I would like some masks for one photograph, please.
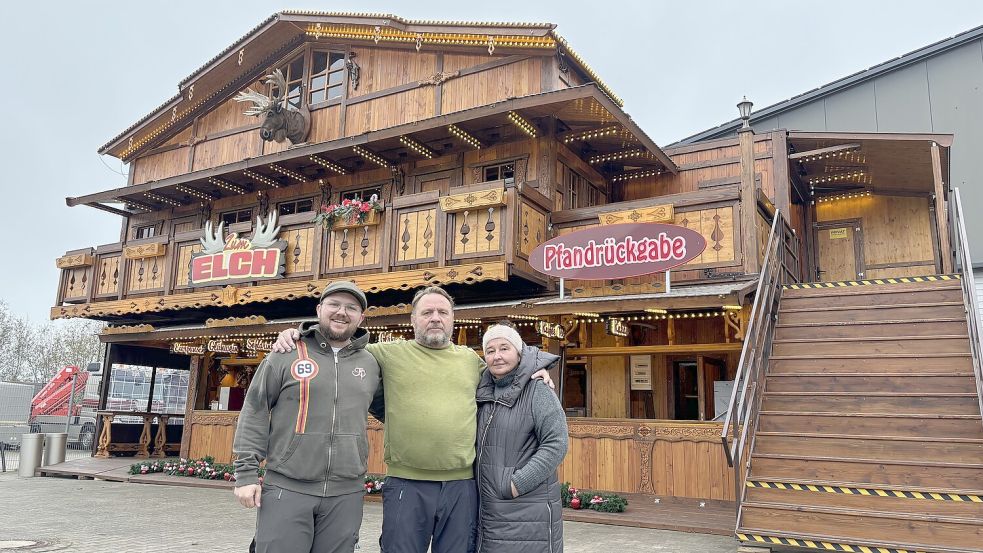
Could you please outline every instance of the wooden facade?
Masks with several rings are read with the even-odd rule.
[[[370,296],[369,327],[386,338],[407,337],[408,301],[421,285],[443,284],[458,298],[458,343],[479,344],[482,325],[507,316],[519,322],[524,337],[564,356],[560,396],[570,418],[571,446],[560,476],[581,488],[734,501],[734,476],[720,448],[714,386],[734,380],[765,240],[777,209],[788,221],[793,280],[821,280],[824,272],[861,279],[949,271],[940,251],[949,234],[934,195],[947,165],[947,143],[940,137],[808,135],[779,131],[660,150],[621,109],[619,100],[549,26],[482,26],[382,20],[368,16],[284,12],[272,18],[181,84],[181,94],[108,144],[101,150],[131,163],[128,186],[67,199],[70,205],[88,205],[124,216],[120,242],[70,251],[56,261],[62,273],[52,318],[92,317],[113,323],[103,341],[157,350],[183,343],[207,350],[211,339],[239,343],[239,353],[190,354],[191,373],[181,454],[230,461],[236,412],[209,409],[226,377],[245,389],[264,347],[246,347],[310,316],[322,287],[336,278],[354,279]],[[669,291],[663,274],[614,280],[565,281],[567,300],[557,301],[558,282],[532,269],[529,256],[539,243],[576,230],[628,221],[668,222],[700,233],[708,244],[702,255],[671,272]],[[189,263],[201,250],[205,226],[226,222],[225,231],[249,237],[270,213],[278,214],[279,240],[285,241],[283,277],[197,286],[189,279]],[[261,78],[273,68],[284,68],[312,122],[307,140],[297,144],[267,142],[233,96],[243,89],[267,90]],[[324,226],[313,221],[320,207],[373,195],[384,205],[367,223]],[[371,472],[383,472],[380,426],[370,429]],[[537,337],[537,321],[563,326],[564,339]],[[605,330],[610,319],[627,326],[623,336]],[[637,367],[649,367],[640,384],[631,377]],[[823,157],[819,152],[849,152],[851,157]],[[891,168],[900,159],[912,170]]]

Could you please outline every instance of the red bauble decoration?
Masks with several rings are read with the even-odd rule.
[[[580,509],[581,507],[581,501],[579,497],[573,497],[570,502],[570,507],[574,509]]]

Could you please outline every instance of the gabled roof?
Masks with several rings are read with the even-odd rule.
[[[752,123],[795,109],[803,105],[888,73],[902,67],[914,64],[983,37],[983,25],[918,49],[893,59],[826,84],[817,88],[753,112],[750,119]],[[666,147],[693,143],[734,134],[741,124],[740,118],[686,137]]]
[[[248,85],[271,66],[304,41],[326,37],[355,42],[416,44],[417,48],[449,46],[487,49],[490,55],[494,50],[542,50],[562,53],[589,81],[593,82],[620,107],[624,104],[555,30],[555,24],[409,20],[388,14],[306,11],[287,10],[272,15],[178,83],[179,92],[101,147],[98,153],[113,155],[127,161],[138,153],[157,145],[188,125],[194,117],[208,110]]]

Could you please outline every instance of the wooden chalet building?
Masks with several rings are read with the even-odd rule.
[[[752,434],[735,459],[748,459],[760,408],[764,360],[774,340],[789,371],[805,375],[769,389],[765,401],[784,401],[769,421],[797,418],[785,412],[818,397],[828,403],[811,410],[858,409],[846,375],[826,383],[811,358],[821,352],[847,371],[875,363],[872,352],[904,358],[932,357],[937,347],[973,374],[964,310],[950,298],[935,307],[932,294],[959,295],[959,282],[947,276],[889,285],[895,278],[951,274],[954,242],[947,188],[951,135],[755,132],[667,149],[659,148],[623,110],[621,101],[550,25],[411,21],[392,16],[287,11],[275,14],[179,84],[179,93],[100,149],[130,164],[128,185],[68,199],[68,205],[87,205],[123,217],[119,241],[67,252],[57,260],[62,273],[52,318],[85,317],[107,321],[106,381],[115,367],[131,365],[189,371],[186,409],[160,434],[148,412],[146,426],[104,423],[123,413],[105,411],[97,456],[129,451],[230,460],[237,405],[276,333],[312,316],[321,289],[334,278],[354,279],[369,295],[368,325],[378,339],[411,338],[408,301],[419,286],[442,284],[458,299],[456,341],[478,348],[484,325],[507,317],[519,324],[525,339],[562,354],[561,399],[568,414],[571,442],[560,478],[583,488],[733,502],[745,495],[745,472],[729,468],[724,417]],[[556,280],[532,269],[529,255],[542,241],[579,229],[630,221],[668,222],[698,231],[708,244],[701,256],[665,275],[605,281],[566,281],[563,300]],[[234,98],[248,88],[271,96],[281,92],[263,79],[278,68],[284,76],[286,103],[309,115],[309,132],[295,143],[262,140],[262,120],[242,114],[249,106]],[[209,260],[205,273],[193,274],[204,248],[222,222],[226,232],[280,249],[282,270],[256,276],[263,259]],[[323,206],[376,196],[383,206],[363,223],[337,222],[329,228],[312,221]],[[794,291],[808,296],[775,326],[763,319],[776,312],[783,285],[819,281],[855,281],[830,289]],[[383,473],[380,426],[370,430],[370,472]],[[906,319],[947,319],[946,340],[929,340],[934,325],[901,324]],[[880,326],[849,309],[855,299],[868,315],[891,312],[895,326]],[[803,428],[759,443],[775,449],[810,432]],[[887,378],[857,384],[897,393],[902,385]],[[942,287],[918,301],[919,287]]]

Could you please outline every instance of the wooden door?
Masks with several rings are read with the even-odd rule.
[[[816,280],[822,282],[830,282],[854,280],[864,278],[864,270],[862,239],[863,234],[860,219],[826,222],[816,225],[816,247],[817,271]]]

